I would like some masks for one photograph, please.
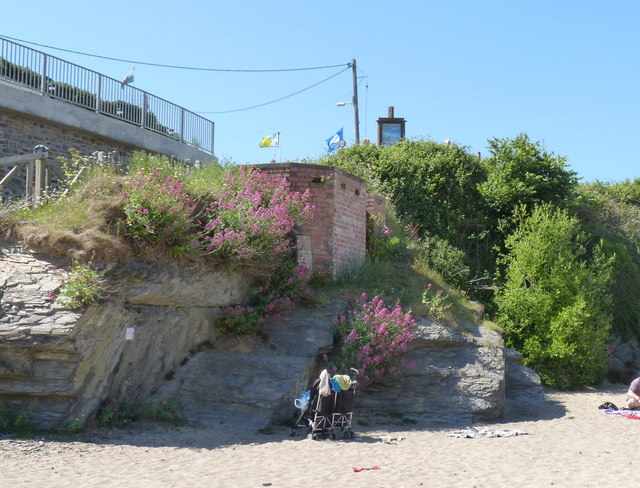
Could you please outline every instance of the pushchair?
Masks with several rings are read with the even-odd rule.
[[[352,423],[354,398],[357,384],[356,377],[353,373],[357,374],[357,370],[351,369],[352,376],[344,375],[336,375],[331,378],[325,368],[314,382],[311,390],[303,393],[300,398],[295,400],[294,404],[301,412],[295,427],[307,427],[307,438],[313,439],[328,438],[337,439],[339,433],[345,438],[353,438],[355,434],[351,428]]]

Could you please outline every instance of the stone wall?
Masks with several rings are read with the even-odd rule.
[[[46,145],[49,149],[50,157],[69,156],[68,149],[73,148],[79,150],[81,154],[88,155],[96,151],[116,152],[118,161],[125,162],[133,150],[143,150],[185,160],[208,162],[213,160],[214,156],[171,138],[123,121],[59,100],[49,97],[0,79],[0,158],[33,152],[35,145]],[[13,179],[10,186],[2,194],[6,197],[22,196],[24,189],[24,175],[19,175]],[[0,179],[10,168],[0,167]]]
[[[42,120],[15,112],[0,110],[0,157],[10,156],[28,153],[32,153],[35,146],[41,144],[48,147],[51,157],[69,157],[69,148],[74,148],[87,155],[95,151],[116,152],[119,160],[123,162],[130,156],[133,146],[106,139],[87,132],[78,131],[67,127],[50,124]]]
[[[363,392],[360,399],[360,408],[386,411],[393,410],[401,412],[406,416],[418,420],[423,419],[449,421],[457,420],[494,419],[502,415],[505,402],[505,364],[503,339],[500,334],[487,328],[473,326],[451,327],[424,319],[417,324],[414,333],[415,337],[406,356],[406,361],[416,361],[416,367],[406,371],[401,381],[391,384],[380,382],[374,384]]]

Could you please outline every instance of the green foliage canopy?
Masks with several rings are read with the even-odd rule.
[[[496,218],[511,216],[518,205],[525,205],[531,208],[538,203],[547,203],[561,206],[564,200],[571,196],[578,183],[576,173],[567,169],[566,158],[545,151],[539,142],[532,142],[526,134],[520,134],[514,139],[489,139],[490,157],[484,161],[487,169],[487,180],[480,185],[479,189]]]
[[[561,388],[569,388],[599,381],[602,377],[606,367],[606,345],[611,324],[611,298],[607,292],[611,276],[612,258],[605,255],[600,246],[596,246],[591,254],[587,253],[579,221],[566,212],[548,204],[536,208],[528,219],[522,211],[520,226],[506,240],[507,253],[501,257],[506,267],[504,287],[496,297],[499,308],[497,322],[505,330],[506,345],[521,352],[525,358],[525,364],[533,368],[547,384]]]

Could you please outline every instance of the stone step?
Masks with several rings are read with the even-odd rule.
[[[298,392],[299,384],[303,382],[310,362],[306,358],[278,356],[228,354],[213,351],[205,351],[192,358],[180,372],[180,376],[172,386],[179,388],[181,412],[189,420],[211,425],[229,424],[255,431],[264,427],[274,418],[274,414],[288,407],[283,404],[285,398],[294,398]],[[292,399],[290,411],[294,408]]]
[[[258,343],[254,340],[231,340],[215,349],[200,352],[188,361],[177,373],[175,379],[161,389],[166,393],[172,393],[179,389],[181,411],[188,420],[209,424],[225,424],[253,431],[263,428],[273,421],[292,419],[297,413],[292,401],[308,388],[316,368],[316,358],[320,352],[329,349],[332,344],[332,321],[340,306],[338,302],[332,302],[322,308],[314,309],[298,308],[283,314],[265,328],[268,338],[267,343]]]

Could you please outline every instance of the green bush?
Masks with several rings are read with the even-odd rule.
[[[167,246],[182,254],[190,251],[190,247],[193,237],[195,203],[187,194],[181,181],[170,175],[165,176],[157,167],[153,167],[149,170],[141,169],[127,181],[123,195],[126,220],[128,234],[136,241],[142,244],[157,243]]]
[[[93,261],[94,252],[91,258],[87,264],[81,264],[75,261],[69,272],[69,276],[63,282],[56,295],[51,291],[50,297],[65,307],[73,309],[86,306],[92,303],[105,299],[108,295],[105,289],[105,270],[98,267],[94,266]]]
[[[496,218],[511,217],[518,206],[525,205],[530,208],[538,204],[552,204],[559,206],[572,195],[578,181],[575,173],[567,168],[566,158],[546,151],[539,142],[531,142],[526,134],[519,134],[515,139],[489,139],[490,157],[484,160],[484,164],[487,169],[487,179],[478,186],[481,193]]]
[[[0,402],[0,434],[7,433],[23,435],[30,435],[33,433],[33,429],[30,424],[31,415],[29,411],[23,409],[14,415],[9,414],[4,404]]]
[[[606,349],[611,323],[611,298],[608,292],[611,275],[612,257],[606,257],[599,244],[589,253],[585,245],[586,236],[581,232],[579,221],[553,206],[545,205],[535,209],[529,218],[523,218],[516,230],[506,241],[507,254],[503,255],[501,263],[505,265],[504,286],[496,298],[498,308],[497,322],[504,329],[507,346],[523,353],[525,364],[537,372],[546,384],[560,388],[570,388],[597,382],[603,377],[606,367],[607,353]]]
[[[602,239],[604,248],[611,254],[615,254],[611,292],[613,299],[612,309],[613,315],[613,332],[624,340],[634,337],[640,340],[640,302],[637,298],[637,291],[640,287],[640,203],[633,190],[640,187],[640,180],[634,180],[634,183],[624,182],[616,184],[593,183],[581,185],[574,206],[574,210],[584,224],[585,229],[597,238]]]
[[[458,146],[448,146],[429,141],[403,141],[395,145],[384,149],[375,167],[376,177],[383,192],[394,204],[398,215],[405,224],[415,226],[420,235],[428,234],[445,239],[456,247],[463,249],[469,246],[469,236],[474,235],[482,225],[482,217],[478,203],[482,199],[476,186],[485,179],[485,171],[479,159]]]
[[[99,414],[99,424],[104,427],[125,427],[129,426],[140,419],[145,419],[178,425],[185,421],[178,411],[178,398],[180,394],[177,392],[170,396],[165,398],[158,396],[156,391],[151,396],[146,402],[140,402],[133,390],[129,389],[117,397],[105,403],[102,407]]]
[[[415,242],[412,247],[417,259],[423,260],[432,269],[441,275],[449,284],[461,287],[466,287],[470,274],[470,269],[465,263],[466,255],[463,251],[452,246],[445,240],[436,237],[426,236]]]

